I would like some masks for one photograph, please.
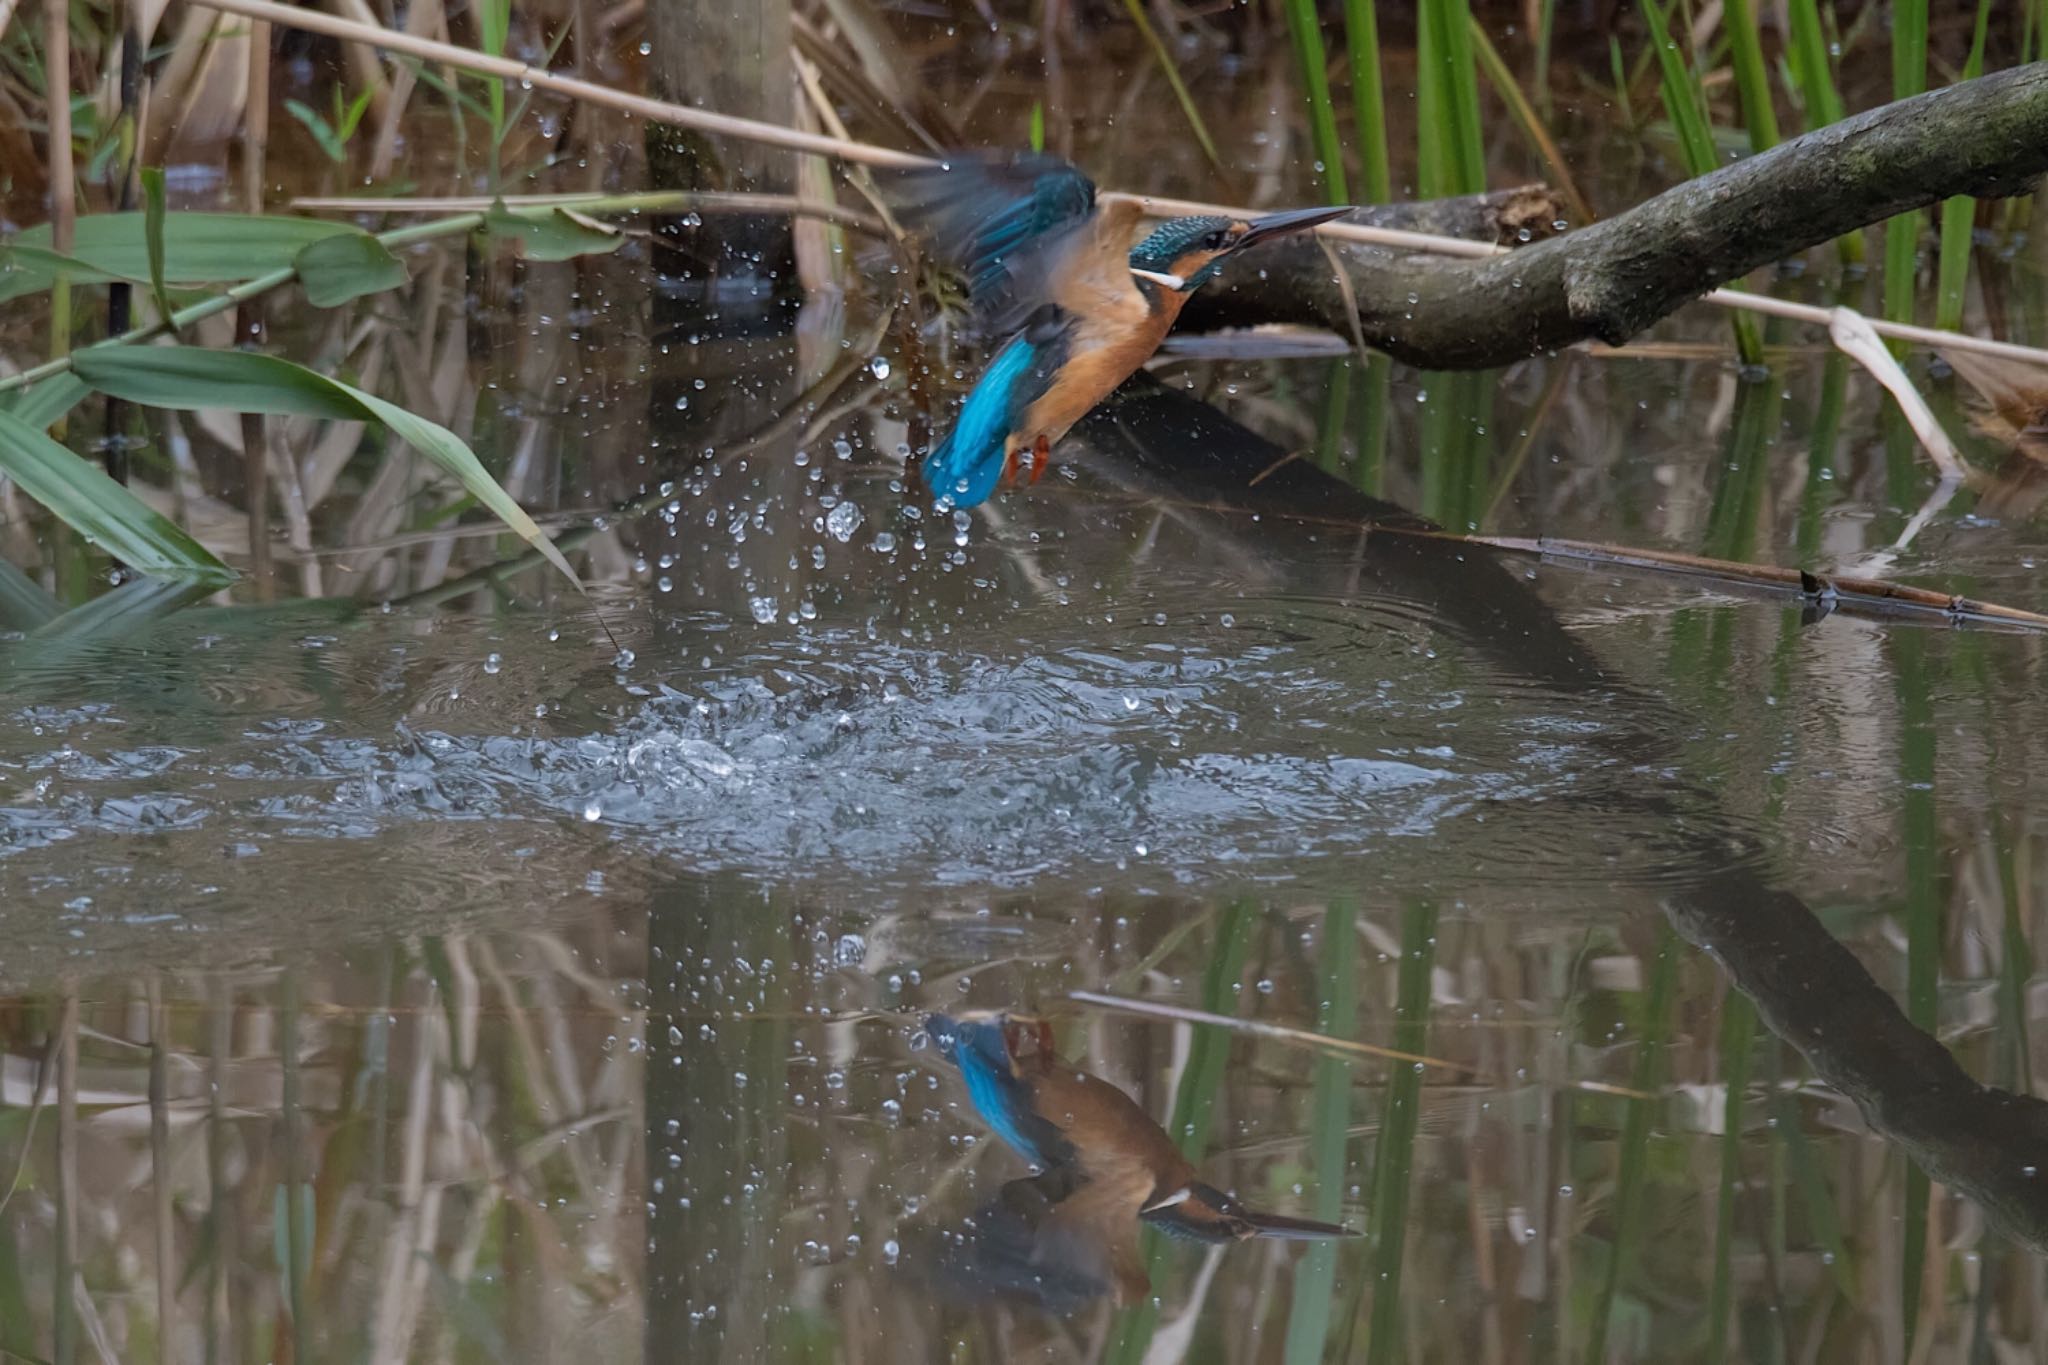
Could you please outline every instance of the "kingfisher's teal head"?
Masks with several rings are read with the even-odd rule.
[[[1351,212],[1349,205],[1276,213],[1250,220],[1221,217],[1193,217],[1173,219],[1162,224],[1130,251],[1129,267],[1141,282],[1184,294],[1191,293],[1213,278],[1230,255],[1267,238],[1315,227]]]

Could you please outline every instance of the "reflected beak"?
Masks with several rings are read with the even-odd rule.
[[[1235,245],[1235,249],[1243,249],[1268,238],[1312,228],[1348,215],[1354,210],[1354,206],[1342,205],[1288,211],[1267,215],[1250,222],[1248,229]]]

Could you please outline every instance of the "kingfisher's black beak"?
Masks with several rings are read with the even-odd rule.
[[[1342,205],[1287,211],[1263,216],[1250,222],[1247,230],[1233,245],[1233,249],[1241,250],[1265,239],[1312,228],[1345,216],[1354,211],[1354,206]]]

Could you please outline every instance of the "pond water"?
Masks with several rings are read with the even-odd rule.
[[[1421,534],[1421,522],[1875,576],[2048,612],[2025,479],[1957,497],[1896,547],[1934,480],[1878,386],[1808,331],[1774,325],[1768,373],[1737,374],[1719,315],[1687,313],[1631,353],[1573,351],[1480,376],[1429,375],[1335,353],[1170,356],[1075,432],[1051,476],[971,514],[932,513],[902,489],[909,356],[860,292],[744,339],[650,303],[644,243],[612,257],[506,272],[424,249],[407,292],[341,319],[273,305],[277,332],[460,429],[530,505],[580,527],[587,599],[508,563],[508,537],[441,517],[411,461],[350,434],[279,424],[314,511],[275,547],[272,574],[209,601],[130,584],[0,646],[0,1359],[611,1360],[2034,1360],[2048,1345],[2048,1110],[2033,1095],[2048,715],[2041,637],[1585,559],[1500,552]],[[1046,1015],[1060,1055],[1124,1090],[1243,1202],[1360,1231],[1341,1242],[1137,1243],[1150,1291],[1121,1306],[1090,1260],[1130,1225],[1049,1242],[1076,1283],[1005,1279],[997,1207],[1027,1166],[995,1139],[921,1022],[928,1012]],[[190,519],[240,547],[234,422],[172,418],[153,429]],[[2048,253],[2024,238],[1984,252],[1972,324],[2037,341],[2048,328]],[[1574,153],[1615,205],[1658,183],[1589,98]],[[83,598],[75,553],[11,529],[15,562]],[[1115,139],[1177,141],[1174,106],[1157,90]],[[1129,188],[1187,189],[1203,168],[1176,155]],[[1972,411],[1969,388],[1909,363],[1944,412]],[[1826,300],[1836,272],[1820,255],[1779,293]],[[81,1289],[59,1315],[57,1268],[76,1266]],[[1000,86],[983,135],[1016,127]]]

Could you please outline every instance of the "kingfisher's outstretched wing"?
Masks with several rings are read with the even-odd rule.
[[[1032,311],[1051,298],[1052,280],[1070,252],[1091,240],[1087,228],[1096,215],[1096,187],[1081,171],[1059,157],[1042,154],[962,152],[930,167],[885,173],[880,180],[905,228],[927,233],[937,257],[964,270],[975,311],[989,335],[1000,336],[1015,332]]]

